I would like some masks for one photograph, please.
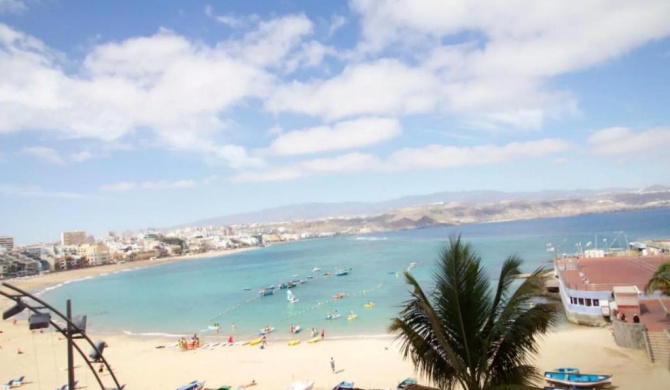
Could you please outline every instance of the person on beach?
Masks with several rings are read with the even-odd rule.
[[[104,364],[101,363],[99,366],[98,373],[103,373],[104,369]]]
[[[330,360],[331,371],[334,373],[335,373],[335,362],[332,356]]]
[[[321,339],[324,339],[325,335],[325,331],[323,328],[321,331]]]
[[[261,346],[263,347],[267,346],[266,336],[264,334],[262,337],[262,341]]]

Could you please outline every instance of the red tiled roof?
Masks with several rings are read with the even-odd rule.
[[[562,271],[563,280],[570,289],[597,291],[595,290],[608,291],[615,286],[626,286],[634,285],[643,292],[647,283],[660,264],[666,261],[670,261],[669,257],[655,256],[633,256],[625,257],[583,258],[577,259],[557,259],[558,267],[574,265],[578,269],[566,269]]]

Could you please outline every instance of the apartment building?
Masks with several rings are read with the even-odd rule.
[[[13,237],[5,236],[0,236],[0,247],[4,248],[7,252],[13,250],[14,246],[14,239]]]
[[[110,258],[110,251],[108,246],[103,243],[97,243],[93,244],[87,244],[80,246],[79,250],[79,254],[81,257],[85,257],[87,262],[89,266],[95,266],[105,264],[109,262]]]
[[[86,244],[88,240],[87,236],[85,231],[73,231],[69,232],[61,232],[61,242],[62,246],[73,246],[71,245],[77,246]]]

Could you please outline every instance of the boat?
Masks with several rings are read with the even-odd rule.
[[[367,302],[367,303],[363,305],[366,308],[374,308],[376,304],[373,302]]]
[[[333,295],[333,299],[340,299],[344,297],[345,297],[346,294],[344,293],[337,293]]]
[[[246,287],[245,286],[244,291],[249,291],[252,289],[250,287]]]
[[[333,388],[332,390],[339,390],[354,389],[354,382],[344,381],[342,381]]]
[[[398,390],[401,389],[406,389],[411,385],[413,385],[418,384],[416,379],[412,378],[406,378],[398,384],[396,389]]]
[[[287,343],[289,347],[290,346],[294,346],[300,344],[301,341],[298,339],[294,339],[292,340],[291,340]]]
[[[357,314],[351,313],[353,314],[351,314],[346,318],[351,321],[351,320],[355,320],[357,318]]]
[[[556,372],[566,374],[579,374],[580,372],[579,368],[571,367],[562,367],[554,370]]]
[[[612,375],[602,374],[579,374],[563,373],[552,371],[548,371],[544,373],[545,380],[550,384],[554,385],[573,386],[581,388],[588,387],[597,387],[611,384]]]
[[[195,380],[185,385],[179,387],[177,390],[201,390],[204,386],[205,381],[201,381]]]
[[[307,343],[315,343],[321,341],[321,337],[320,336],[316,336],[307,340]]]
[[[351,268],[347,268],[345,269],[341,269],[336,272],[336,276],[344,276],[349,274],[351,270]]]
[[[299,325],[295,325],[297,326],[293,327],[292,333],[299,333],[301,331],[301,327]]]
[[[293,382],[288,386],[287,390],[312,390],[314,385],[314,381],[296,381],[294,382]]]
[[[259,338],[252,340],[248,342],[248,345],[253,346],[260,344],[262,341],[262,337],[259,337]]]
[[[333,320],[338,318],[342,316],[338,313],[333,313],[335,314],[327,314],[326,319],[327,320]]]
[[[263,335],[271,333],[276,329],[273,327],[266,327],[261,329],[260,330],[259,335]]]
[[[287,300],[292,303],[295,303],[299,301],[299,299],[292,293],[290,289],[288,289],[287,292]]]
[[[273,289],[268,289],[264,288],[259,291],[260,296],[267,296],[275,294]]]
[[[321,270],[320,268],[315,266],[312,270],[312,272],[317,272]]]

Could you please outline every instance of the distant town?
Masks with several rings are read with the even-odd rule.
[[[105,238],[96,238],[84,231],[74,231],[62,232],[60,242],[46,243],[15,247],[13,237],[0,236],[0,278],[25,277],[47,272],[62,271],[113,264],[226,251],[241,248],[260,247],[273,243],[294,241],[322,237],[330,237],[340,234],[336,232],[302,233],[289,232],[284,228],[270,228],[257,225],[232,227],[226,226],[189,227],[161,232],[150,230],[137,233],[127,232],[120,234],[109,232]]]

